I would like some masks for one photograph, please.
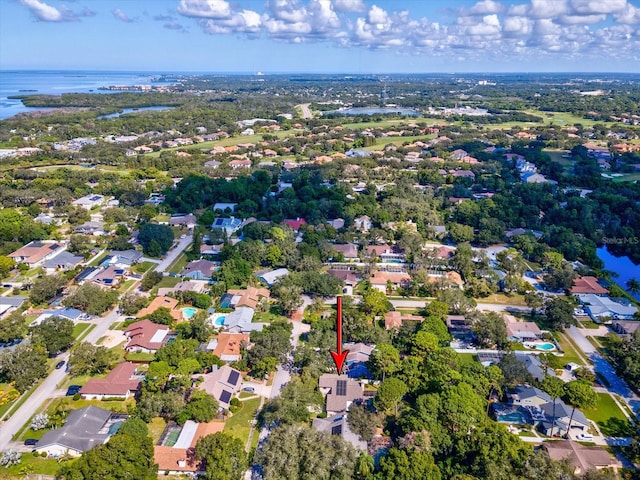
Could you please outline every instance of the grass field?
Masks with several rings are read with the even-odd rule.
[[[80,337],[82,336],[86,336],[89,332],[84,333],[87,329],[91,329],[95,328],[95,324],[88,323],[84,323],[80,322],[80,323],[75,324],[73,330],[73,335],[76,340]]]
[[[251,429],[251,422],[254,418],[260,404],[260,397],[243,402],[243,408],[227,420],[223,431],[241,440],[245,445],[248,440]],[[251,447],[257,445],[258,437],[257,432],[254,432],[254,437],[253,437],[255,444]]]
[[[0,479],[22,479],[29,474],[37,474],[54,476],[62,465],[55,459],[48,459],[36,456],[30,453],[23,453],[19,464],[8,467],[0,467]],[[70,463],[76,460],[69,460]]]
[[[581,357],[578,354],[573,344],[568,340],[566,336],[554,332],[554,338],[559,344],[564,354],[562,358],[562,363],[565,365],[572,362],[584,366],[585,364]]]
[[[618,176],[614,177],[612,181],[615,183],[628,182],[634,182],[640,180],[640,173],[629,173],[627,174],[621,174],[621,176]]]
[[[149,432],[153,440],[154,445],[157,444],[166,426],[166,421],[161,417],[153,417],[148,425]]]
[[[181,272],[188,262],[188,260],[185,254],[181,253],[171,265],[169,269],[167,270],[171,273],[177,273]]]
[[[177,285],[181,280],[180,278],[174,277],[165,276],[154,288],[171,288]]]
[[[628,436],[632,435],[634,429],[622,411],[608,393],[597,393],[597,403],[595,407],[590,409],[583,409],[583,413],[591,420],[597,423],[602,433],[608,436]]]

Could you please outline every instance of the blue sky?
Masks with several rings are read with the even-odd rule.
[[[552,71],[640,72],[640,0],[234,0],[0,0],[0,69],[80,69],[195,72],[329,72],[352,73],[458,72],[523,72]]]

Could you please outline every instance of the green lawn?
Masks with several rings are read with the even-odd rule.
[[[243,408],[227,420],[223,431],[239,439],[245,444],[248,440],[251,429],[251,422],[254,418],[260,404],[260,397],[243,402]],[[257,430],[254,434],[254,440],[257,445],[258,434]]]
[[[85,335],[82,335],[87,329],[91,329],[95,328],[96,324],[87,323],[83,323],[81,322],[74,325],[73,333],[74,339],[78,340],[80,336],[84,336],[89,333],[87,331]]]
[[[23,453],[22,455],[20,464],[9,467],[0,467],[0,478],[5,479],[22,479],[28,474],[37,474],[54,476],[62,465],[55,459],[48,459],[37,456],[37,457],[30,453]],[[72,462],[76,460],[68,460]]]
[[[633,432],[633,427],[628,420],[622,411],[617,405],[609,394],[605,393],[597,393],[597,403],[595,407],[590,409],[583,409],[583,413],[591,420],[597,423],[600,429],[604,435],[613,436],[630,436]]]
[[[559,344],[564,354],[562,358],[564,365],[572,362],[581,365],[585,365],[584,361],[581,358],[576,351],[576,347],[569,341],[567,336],[554,332],[553,337]]]
[[[148,425],[149,432],[153,440],[153,444],[157,444],[166,426],[166,421],[161,417],[155,417],[151,419]]]
[[[105,253],[99,256],[89,263],[89,267],[90,266],[94,267],[100,265],[108,255],[106,252]]]
[[[477,361],[477,357],[475,354],[471,353],[459,353],[458,356],[460,363],[459,361],[461,367],[465,365],[471,364]]]
[[[133,269],[136,273],[140,273],[141,274],[146,272],[157,264],[153,263],[155,262],[142,262],[135,265],[134,265]]]
[[[629,173],[627,174],[623,174],[619,176],[614,177],[612,181],[616,183],[625,182],[631,182],[635,181],[640,180],[640,173]]]
[[[170,288],[174,287],[179,283],[181,282],[181,278],[175,277],[166,276],[153,288]]]
[[[134,361],[152,362],[155,357],[155,353],[137,352],[126,353],[125,357],[127,361]]]
[[[175,273],[176,274],[182,271],[185,266],[187,265],[188,261],[187,256],[183,253],[181,253],[171,265],[168,271],[171,273]]]

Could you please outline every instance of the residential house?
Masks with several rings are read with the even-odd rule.
[[[552,461],[567,461],[573,469],[573,474],[581,476],[592,470],[599,470],[607,468],[615,470],[619,466],[619,462],[615,460],[607,450],[600,446],[585,446],[579,443],[569,440],[563,440],[555,442],[546,442],[541,445],[541,448],[546,451]]]
[[[215,355],[225,362],[233,362],[241,359],[241,348],[243,344],[248,344],[250,340],[249,334],[240,333],[220,332],[215,339],[211,340],[207,346],[207,350],[212,350]]]
[[[106,398],[112,398],[127,399],[134,395],[139,390],[143,376],[137,372],[137,364],[130,362],[124,362],[115,366],[105,378],[91,378],[79,391],[81,398],[85,400],[102,400]]]
[[[570,290],[571,293],[575,295],[586,295],[590,294],[595,295],[606,295],[610,292],[608,290],[600,285],[597,278],[592,276],[580,276],[574,279],[572,288]]]
[[[288,275],[289,271],[285,268],[279,268],[274,270],[263,272],[259,272],[256,274],[260,280],[266,283],[270,288],[278,278]]]
[[[368,255],[372,258],[377,258],[383,263],[399,263],[404,262],[405,258],[404,253],[402,253],[398,247],[385,244],[386,245],[371,245],[367,246],[366,251]]]
[[[117,429],[117,424],[122,422],[126,419],[126,415],[118,415],[108,410],[93,406],[90,406],[71,411],[68,415],[63,426],[57,429],[47,431],[37,443],[34,450],[39,453],[43,452],[51,456],[58,457],[66,455],[77,457],[98,445],[105,444]]]
[[[249,333],[254,330],[261,331],[264,327],[264,323],[253,322],[253,318],[255,313],[255,309],[248,307],[240,307],[225,316],[223,324],[225,329],[233,333]]]
[[[153,313],[157,310],[162,307],[167,308],[171,312],[173,317],[177,320],[179,320],[182,318],[180,312],[176,308],[179,303],[177,299],[171,297],[163,296],[156,296],[148,306],[140,310],[136,315],[138,318],[142,318]]]
[[[555,377],[555,371],[551,368],[545,368],[542,364],[538,355],[528,354],[528,352],[515,352],[516,359],[525,366],[532,378],[538,382],[542,381],[545,377],[550,376]]]
[[[347,412],[341,412],[325,418],[315,418],[312,424],[313,428],[320,432],[326,432],[332,435],[336,435],[341,437],[359,451],[367,452],[367,442],[361,440],[358,435],[351,431],[347,419]]]
[[[161,297],[169,295],[171,293],[191,291],[198,293],[203,293],[206,289],[208,283],[204,281],[199,281],[190,280],[186,281],[183,281],[177,284],[173,287],[159,288],[156,294]]]
[[[195,215],[191,214],[175,214],[170,217],[168,224],[171,226],[181,226],[179,227],[185,226],[191,230],[196,226],[197,222]]]
[[[156,324],[149,320],[145,319],[134,323],[125,329],[125,334],[128,339],[127,343],[124,348],[129,352],[135,352],[154,353],[168,341],[170,329],[165,325]]]
[[[54,257],[67,248],[63,245],[54,241],[33,241],[8,255],[17,263],[22,263],[32,267],[39,266],[44,262]]]
[[[307,225],[306,219],[298,217],[295,219],[285,219],[282,223],[292,228],[295,233],[298,233],[300,229],[303,225]]]
[[[220,254],[225,244],[221,243],[216,245],[211,245],[204,243],[200,245],[200,251],[201,255],[205,255],[216,256]]]
[[[369,280],[371,287],[376,289],[384,293],[386,293],[389,286],[393,289],[397,289],[406,286],[411,282],[411,278],[409,274],[405,272],[393,272],[375,271]]]
[[[613,330],[622,335],[633,335],[635,332],[640,331],[640,321],[634,320],[616,320],[612,322],[612,326]]]
[[[154,463],[158,465],[158,471],[164,474],[173,475],[185,475],[188,477],[197,477],[205,474],[205,467],[200,461],[195,459],[195,448],[191,447],[186,449],[171,447],[172,446],[154,445]]]
[[[366,216],[361,216],[354,219],[354,226],[356,230],[361,232],[363,233],[367,233],[372,227],[372,223],[370,217]]]
[[[85,223],[74,228],[74,232],[80,234],[96,236],[103,236],[106,234],[104,222],[96,221],[90,221]]]
[[[218,264],[207,260],[202,259],[194,261],[188,263],[180,273],[180,276],[187,277],[191,279],[198,280],[211,280],[213,274],[218,268]]]
[[[42,265],[47,274],[52,274],[58,271],[65,271],[73,269],[84,262],[84,257],[76,255],[66,251],[62,251],[57,255],[45,261]]]
[[[248,287],[247,289],[230,289],[221,299],[221,304],[226,308],[231,308],[248,307],[253,309],[257,308],[259,303],[262,298],[269,299],[270,295],[270,291],[265,288]]]
[[[375,346],[362,343],[343,343],[343,350],[348,351],[345,361],[345,372],[349,378],[372,378],[372,375],[367,365]]]
[[[222,229],[229,238],[230,236],[242,227],[242,220],[234,217],[222,218],[216,218],[211,226],[212,229]]]
[[[232,160],[229,162],[229,166],[234,170],[251,168],[253,162],[249,159],[244,158],[242,159],[236,159]]]
[[[230,405],[231,398],[239,392],[242,381],[242,376],[241,372],[226,365],[225,365],[210,373],[203,375],[203,381],[198,385],[198,389],[205,391],[216,399],[221,407],[228,410]]]
[[[535,322],[520,321],[510,315],[504,315],[504,321],[506,328],[508,340],[514,342],[536,341],[540,339],[543,334]]]
[[[404,322],[420,322],[424,321],[424,317],[416,315],[408,314],[404,314],[399,311],[391,311],[386,313],[385,318],[385,327],[387,330],[392,329],[397,329],[401,328]]]
[[[131,250],[117,251],[110,251],[104,262],[123,268],[128,268],[135,264],[143,257],[143,253],[137,250],[129,249]]]
[[[72,205],[81,207],[89,210],[95,207],[102,205],[105,201],[105,197],[102,195],[90,194],[73,201]]]
[[[6,313],[19,309],[22,305],[27,299],[26,297],[18,296],[13,297],[5,296],[0,296],[0,317]]]
[[[579,300],[584,306],[585,310],[593,320],[598,321],[607,317],[618,320],[622,319],[627,320],[632,319],[637,310],[637,308],[624,299],[616,299],[616,301],[606,296],[600,296],[593,294],[582,294],[577,296]]]
[[[342,255],[345,261],[358,261],[358,252],[357,245],[350,243],[345,244],[335,244],[330,247],[337,253]]]
[[[102,287],[106,287],[111,288],[117,287],[120,282],[121,278],[126,274],[126,270],[120,267],[113,265],[109,265],[109,266],[99,271],[91,280],[98,285]]]
[[[319,389],[325,397],[326,402],[325,407],[328,416],[347,411],[350,405],[356,400],[365,399],[363,385],[359,382],[350,378],[336,374],[322,374],[319,379]]]

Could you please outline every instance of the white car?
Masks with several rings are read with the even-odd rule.
[[[576,436],[577,440],[588,441],[592,441],[593,439],[593,435],[588,433],[581,433]]]

